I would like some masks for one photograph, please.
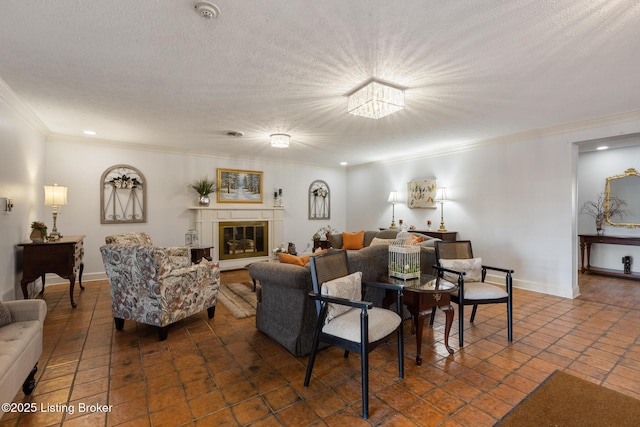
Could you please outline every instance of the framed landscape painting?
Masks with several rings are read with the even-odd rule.
[[[436,196],[436,178],[428,178],[430,179],[413,180],[408,183],[408,194],[407,203],[409,208],[436,208],[435,198]]]
[[[263,172],[217,168],[217,175],[218,188],[217,193],[217,203],[262,203],[263,199]]]

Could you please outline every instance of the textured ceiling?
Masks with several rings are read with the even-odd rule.
[[[440,0],[298,0],[262,1],[214,0],[222,12],[218,19],[205,20],[194,11],[195,0],[1,0],[0,5],[0,78],[48,129],[50,139],[95,140],[117,144],[137,144],[178,151],[334,166],[345,160],[351,165],[444,150],[481,141],[508,139],[540,129],[556,128],[612,116],[640,113],[640,3],[636,0],[465,0],[444,2]],[[406,109],[376,121],[346,114],[347,94],[372,76],[406,88]],[[267,135],[280,132],[293,135],[289,149],[270,148]],[[242,139],[226,136],[229,131],[243,131]],[[82,136],[84,128],[97,131],[96,137]]]

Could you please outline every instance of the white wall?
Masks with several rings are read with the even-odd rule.
[[[458,239],[468,239],[472,241],[475,256],[482,256],[484,264],[515,269],[514,282],[518,287],[571,297],[577,292],[572,285],[571,265],[572,201],[572,145],[550,138],[531,143],[523,142],[491,146],[459,153],[419,159],[398,164],[389,164],[351,170],[348,176],[349,193],[348,224],[350,228],[369,228],[388,225],[391,214],[386,195],[391,186],[404,190],[406,201],[406,183],[412,179],[436,176],[439,185],[446,187],[450,202],[444,204],[445,225],[449,231],[458,231]],[[403,218],[408,225],[414,224],[418,228],[424,227],[429,218],[437,228],[440,221],[440,209],[409,209],[406,204],[396,207],[396,218]],[[366,202],[378,199],[379,203]]]
[[[64,235],[85,234],[85,270],[83,278],[87,280],[105,278],[99,251],[106,235],[129,231],[146,231],[156,244],[163,246],[183,245],[185,232],[194,226],[195,214],[188,208],[196,206],[197,194],[187,188],[192,181],[206,175],[213,179],[217,177],[216,168],[225,168],[264,171],[264,206],[273,206],[273,188],[282,188],[285,211],[285,242],[294,242],[299,252],[303,251],[317,229],[328,221],[309,221],[307,210],[307,190],[313,180],[322,179],[328,183],[332,191],[331,224],[337,228],[343,228],[345,223],[346,173],[344,168],[319,168],[306,165],[279,164],[170,153],[155,152],[87,143],[56,141],[46,143],[47,166],[44,180],[48,183],[54,182],[68,187],[68,204],[58,216],[57,228]],[[128,164],[140,170],[147,180],[147,222],[139,224],[100,224],[100,178],[105,169],[118,164]],[[47,279],[47,284],[63,282],[56,276]],[[216,195],[212,194],[212,206]]]
[[[580,130],[570,130],[521,141],[484,146],[464,152],[420,158],[399,162],[350,168],[347,176],[348,188],[347,226],[349,230],[370,229],[389,226],[391,218],[391,205],[386,202],[390,190],[395,189],[406,191],[406,183],[413,179],[436,177],[439,185],[446,187],[451,201],[444,205],[445,226],[451,231],[458,231],[458,238],[473,241],[474,255],[483,257],[483,263],[515,269],[514,286],[535,291],[573,298],[580,294],[577,285],[578,253],[577,234],[578,200],[577,185],[578,155],[577,142],[636,132],[640,129],[640,121],[629,122]],[[405,205],[396,205],[395,217],[419,228],[425,227],[427,219],[431,219],[435,228],[440,223],[440,209],[410,209]],[[602,177],[619,173],[630,165],[625,162],[617,165],[612,172],[603,173]],[[587,172],[590,168],[581,164],[581,171]]]
[[[585,201],[595,200],[597,194],[605,191],[606,178],[612,176],[619,175],[629,168],[634,168],[640,172],[640,146],[626,148],[614,149],[584,153],[579,156],[578,171],[578,207],[582,206]],[[618,270],[623,270],[621,258],[629,254],[633,257],[632,272],[640,272],[640,247],[611,245],[592,245],[591,264],[594,267]],[[583,214],[578,216],[578,233],[583,234],[596,234],[595,221],[590,216]],[[608,235],[625,236],[640,236],[640,228],[613,227],[605,225],[604,233]],[[640,145],[640,135],[635,138]]]
[[[30,223],[36,220],[45,220],[43,202],[44,198],[43,179],[45,151],[44,146],[44,138],[16,113],[14,109],[8,106],[0,95],[0,197],[13,199],[15,206],[11,214],[5,214],[4,199],[0,208],[0,300],[22,299],[22,291],[20,285],[21,274],[20,267],[21,263],[16,244],[29,241]]]

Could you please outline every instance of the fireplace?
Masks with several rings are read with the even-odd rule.
[[[246,258],[264,257],[268,255],[268,221],[236,221],[232,222],[219,222],[219,260],[227,260]]]
[[[231,206],[221,204],[207,207],[196,207],[190,208],[194,213],[195,227],[198,233],[200,245],[211,247],[211,255],[215,261],[219,261],[221,271],[245,268],[251,262],[267,260],[271,258],[271,250],[284,241],[284,207],[273,207],[235,204]],[[224,230],[219,226],[222,222],[226,226],[251,227],[255,224],[266,225],[262,230],[258,229],[253,231],[254,235],[250,237],[252,229],[242,229],[243,236],[235,236],[235,232],[240,230],[231,229],[229,240],[240,240],[239,244],[233,241],[229,246],[224,239]],[[253,239],[253,248],[248,245],[242,243],[242,239]]]

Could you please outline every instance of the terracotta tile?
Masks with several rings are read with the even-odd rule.
[[[201,395],[193,399],[188,401],[188,404],[194,417],[199,418],[211,413],[218,411],[226,407],[228,405],[219,391],[213,391],[213,392]]]
[[[287,385],[265,393],[263,396],[267,402],[274,411],[278,411],[283,408],[291,405],[301,400],[300,396],[298,395],[294,389]]]
[[[93,294],[84,290],[82,303],[73,312],[68,306],[68,286],[49,286],[45,295],[49,308],[37,387],[30,399],[34,402],[109,402],[114,408],[108,415],[90,414],[5,414],[0,425],[58,425],[62,416],[66,425],[163,425],[253,425],[257,426],[296,425],[438,425],[451,427],[492,425],[555,370],[560,369],[640,399],[640,329],[640,313],[634,305],[622,306],[640,297],[640,286],[633,296],[626,295],[610,306],[602,302],[616,297],[616,282],[624,283],[616,279],[580,276],[581,297],[573,300],[516,290],[515,341],[507,344],[503,307],[483,307],[474,325],[468,323],[470,311],[466,312],[465,347],[458,350],[455,326],[449,339],[457,352],[451,356],[444,352],[442,315],[437,317],[435,327],[425,329],[422,366],[414,365],[415,339],[406,333],[405,379],[398,379],[395,337],[370,354],[370,420],[361,419],[360,362],[357,353],[344,360],[342,350],[332,347],[320,351],[309,388],[302,385],[309,357],[294,357],[265,335],[255,329],[255,318],[237,320],[219,305],[214,321],[209,322],[204,312],[172,325],[168,340],[159,342],[156,328],[127,321],[123,332],[114,331],[110,307],[110,288],[105,281],[92,282]],[[248,280],[246,270],[222,274],[234,281]],[[25,399],[20,391],[15,401]]]
[[[271,411],[261,396],[258,396],[242,402],[236,405],[232,406],[232,412],[240,425],[245,425],[262,418],[271,412]]]
[[[429,403],[434,407],[447,414],[452,414],[465,405],[465,402],[454,395],[441,388],[439,388],[426,395],[423,400]]]
[[[172,427],[182,425],[193,420],[187,404],[183,402],[176,405],[169,406],[157,412],[151,413],[151,422],[154,427]]]
[[[421,426],[437,426],[445,419],[447,415],[433,405],[423,400],[418,400],[402,411],[407,417],[416,423]]]
[[[298,402],[282,410],[277,413],[278,418],[282,421],[283,425],[290,427],[295,427],[305,425],[310,425],[316,422],[320,419],[316,413],[304,402]]]

